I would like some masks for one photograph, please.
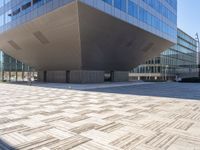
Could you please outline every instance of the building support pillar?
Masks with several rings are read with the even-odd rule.
[[[16,78],[15,79],[17,83],[18,80],[18,72],[16,70],[15,75],[16,73]]]
[[[9,71],[9,82],[11,82],[11,71]]]
[[[4,76],[4,69],[2,72],[2,81],[5,81]]]
[[[138,76],[138,80],[140,80],[140,76]]]
[[[24,71],[22,69],[22,81],[24,81]]]

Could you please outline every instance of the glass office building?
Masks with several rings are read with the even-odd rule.
[[[34,73],[34,69],[21,62],[10,56],[4,53],[0,50],[0,81],[26,81],[28,79],[28,75],[30,72],[33,76],[38,74],[35,71]]]
[[[177,35],[177,0],[0,0],[0,48],[7,54],[19,60],[22,60],[26,65],[32,66],[42,74],[43,78],[55,78],[59,76],[64,81],[67,76],[73,76],[71,74],[81,74],[81,79],[90,77],[91,81],[98,80],[104,71],[119,71],[128,72],[132,68],[159,54],[160,52],[176,43]],[[79,71],[75,73],[74,70]],[[81,73],[86,71],[88,73]]]
[[[155,58],[148,61],[143,65],[141,65],[133,70],[133,73],[131,74],[134,79],[140,79],[149,80],[147,79],[156,80],[174,80],[178,78],[198,77],[198,62],[197,45],[197,41],[186,33],[179,29],[178,28],[177,37],[177,44],[171,47],[165,51],[161,53],[159,57],[155,57]]]

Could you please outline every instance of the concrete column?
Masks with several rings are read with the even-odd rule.
[[[66,71],[66,83],[69,83],[70,81],[70,71]]]
[[[82,70],[79,70],[75,71],[70,71],[69,78],[69,82],[72,83],[103,83],[104,81],[104,71],[92,71]]]
[[[22,81],[24,81],[24,71],[22,71]]]
[[[16,79],[15,79],[17,83],[18,79],[18,72],[16,70],[15,74],[16,72]]]
[[[4,69],[2,72],[2,81],[4,81]]]
[[[2,74],[3,76],[3,71],[0,71],[0,81],[3,81],[3,77]]]
[[[138,76],[138,80],[140,80],[140,76]]]
[[[129,72],[127,71],[112,71],[111,76],[112,74],[112,81],[115,82],[125,82],[129,81]]]
[[[11,80],[11,71],[9,71],[9,83]]]

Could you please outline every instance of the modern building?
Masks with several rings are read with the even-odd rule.
[[[26,81],[28,79],[28,75],[29,75],[33,77],[34,76],[38,74],[34,71],[34,69],[21,62],[10,56],[9,56],[0,50],[0,81]]]
[[[198,51],[198,72],[199,72],[199,78],[200,78],[200,51]],[[199,46],[198,46],[199,47]],[[199,49],[199,48],[198,48]]]
[[[195,38],[197,42],[197,53],[198,51],[197,57],[197,59],[198,63],[197,61],[198,67],[199,77],[200,79],[200,41],[198,33],[196,33],[196,38]]]
[[[179,29],[178,28],[177,39],[177,44],[171,47],[165,51],[160,54],[160,56],[154,58],[146,62],[146,64],[140,65],[132,71],[131,76],[133,79],[152,80],[175,80],[179,78],[183,78],[198,77],[198,64],[197,41],[186,33]]]
[[[110,73],[113,81],[123,81],[128,79],[128,72],[134,67],[157,55],[164,50],[176,43],[177,33],[177,0],[0,0],[0,48],[7,54],[34,68],[39,71],[39,79],[43,81],[58,82],[72,82],[76,83],[93,82],[104,82],[104,72]]]

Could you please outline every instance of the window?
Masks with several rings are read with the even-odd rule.
[[[37,3],[43,1],[41,0],[33,0],[33,5]]]
[[[119,9],[125,12],[126,12],[126,0],[114,0],[114,6]]]
[[[5,4],[9,3],[11,0],[5,0]],[[2,1],[3,0],[1,0],[1,1]]]
[[[140,7],[139,10],[139,18],[143,23],[145,19],[144,18],[144,9]]]
[[[149,13],[147,13],[147,24],[151,26],[152,26],[152,15]]]
[[[31,2],[29,2],[23,5],[22,6],[22,10],[25,10],[31,6]]]
[[[105,2],[111,5],[112,5],[112,0],[102,0]]]
[[[139,10],[139,19],[143,22],[148,24],[148,19],[150,19],[150,16],[148,15],[150,15],[147,11],[140,7]]]
[[[46,3],[51,2],[52,1],[53,4],[53,1],[54,0],[33,0],[34,9],[35,8],[37,8],[45,4]]]
[[[4,15],[0,15],[0,27],[4,25]]]
[[[158,12],[164,16],[175,24],[176,24],[177,21],[176,20],[177,16],[173,13],[166,7],[160,2],[157,0],[143,0],[143,1]],[[166,1],[170,1],[172,0],[168,0]],[[171,1],[175,1],[177,0],[173,0]]]
[[[18,10],[13,11],[12,16],[14,16],[20,13],[20,8],[16,9]]]
[[[138,18],[138,6],[133,2],[129,0],[128,3],[128,14],[134,17]]]
[[[0,2],[0,6],[1,8],[4,4],[4,1],[2,0]]]

